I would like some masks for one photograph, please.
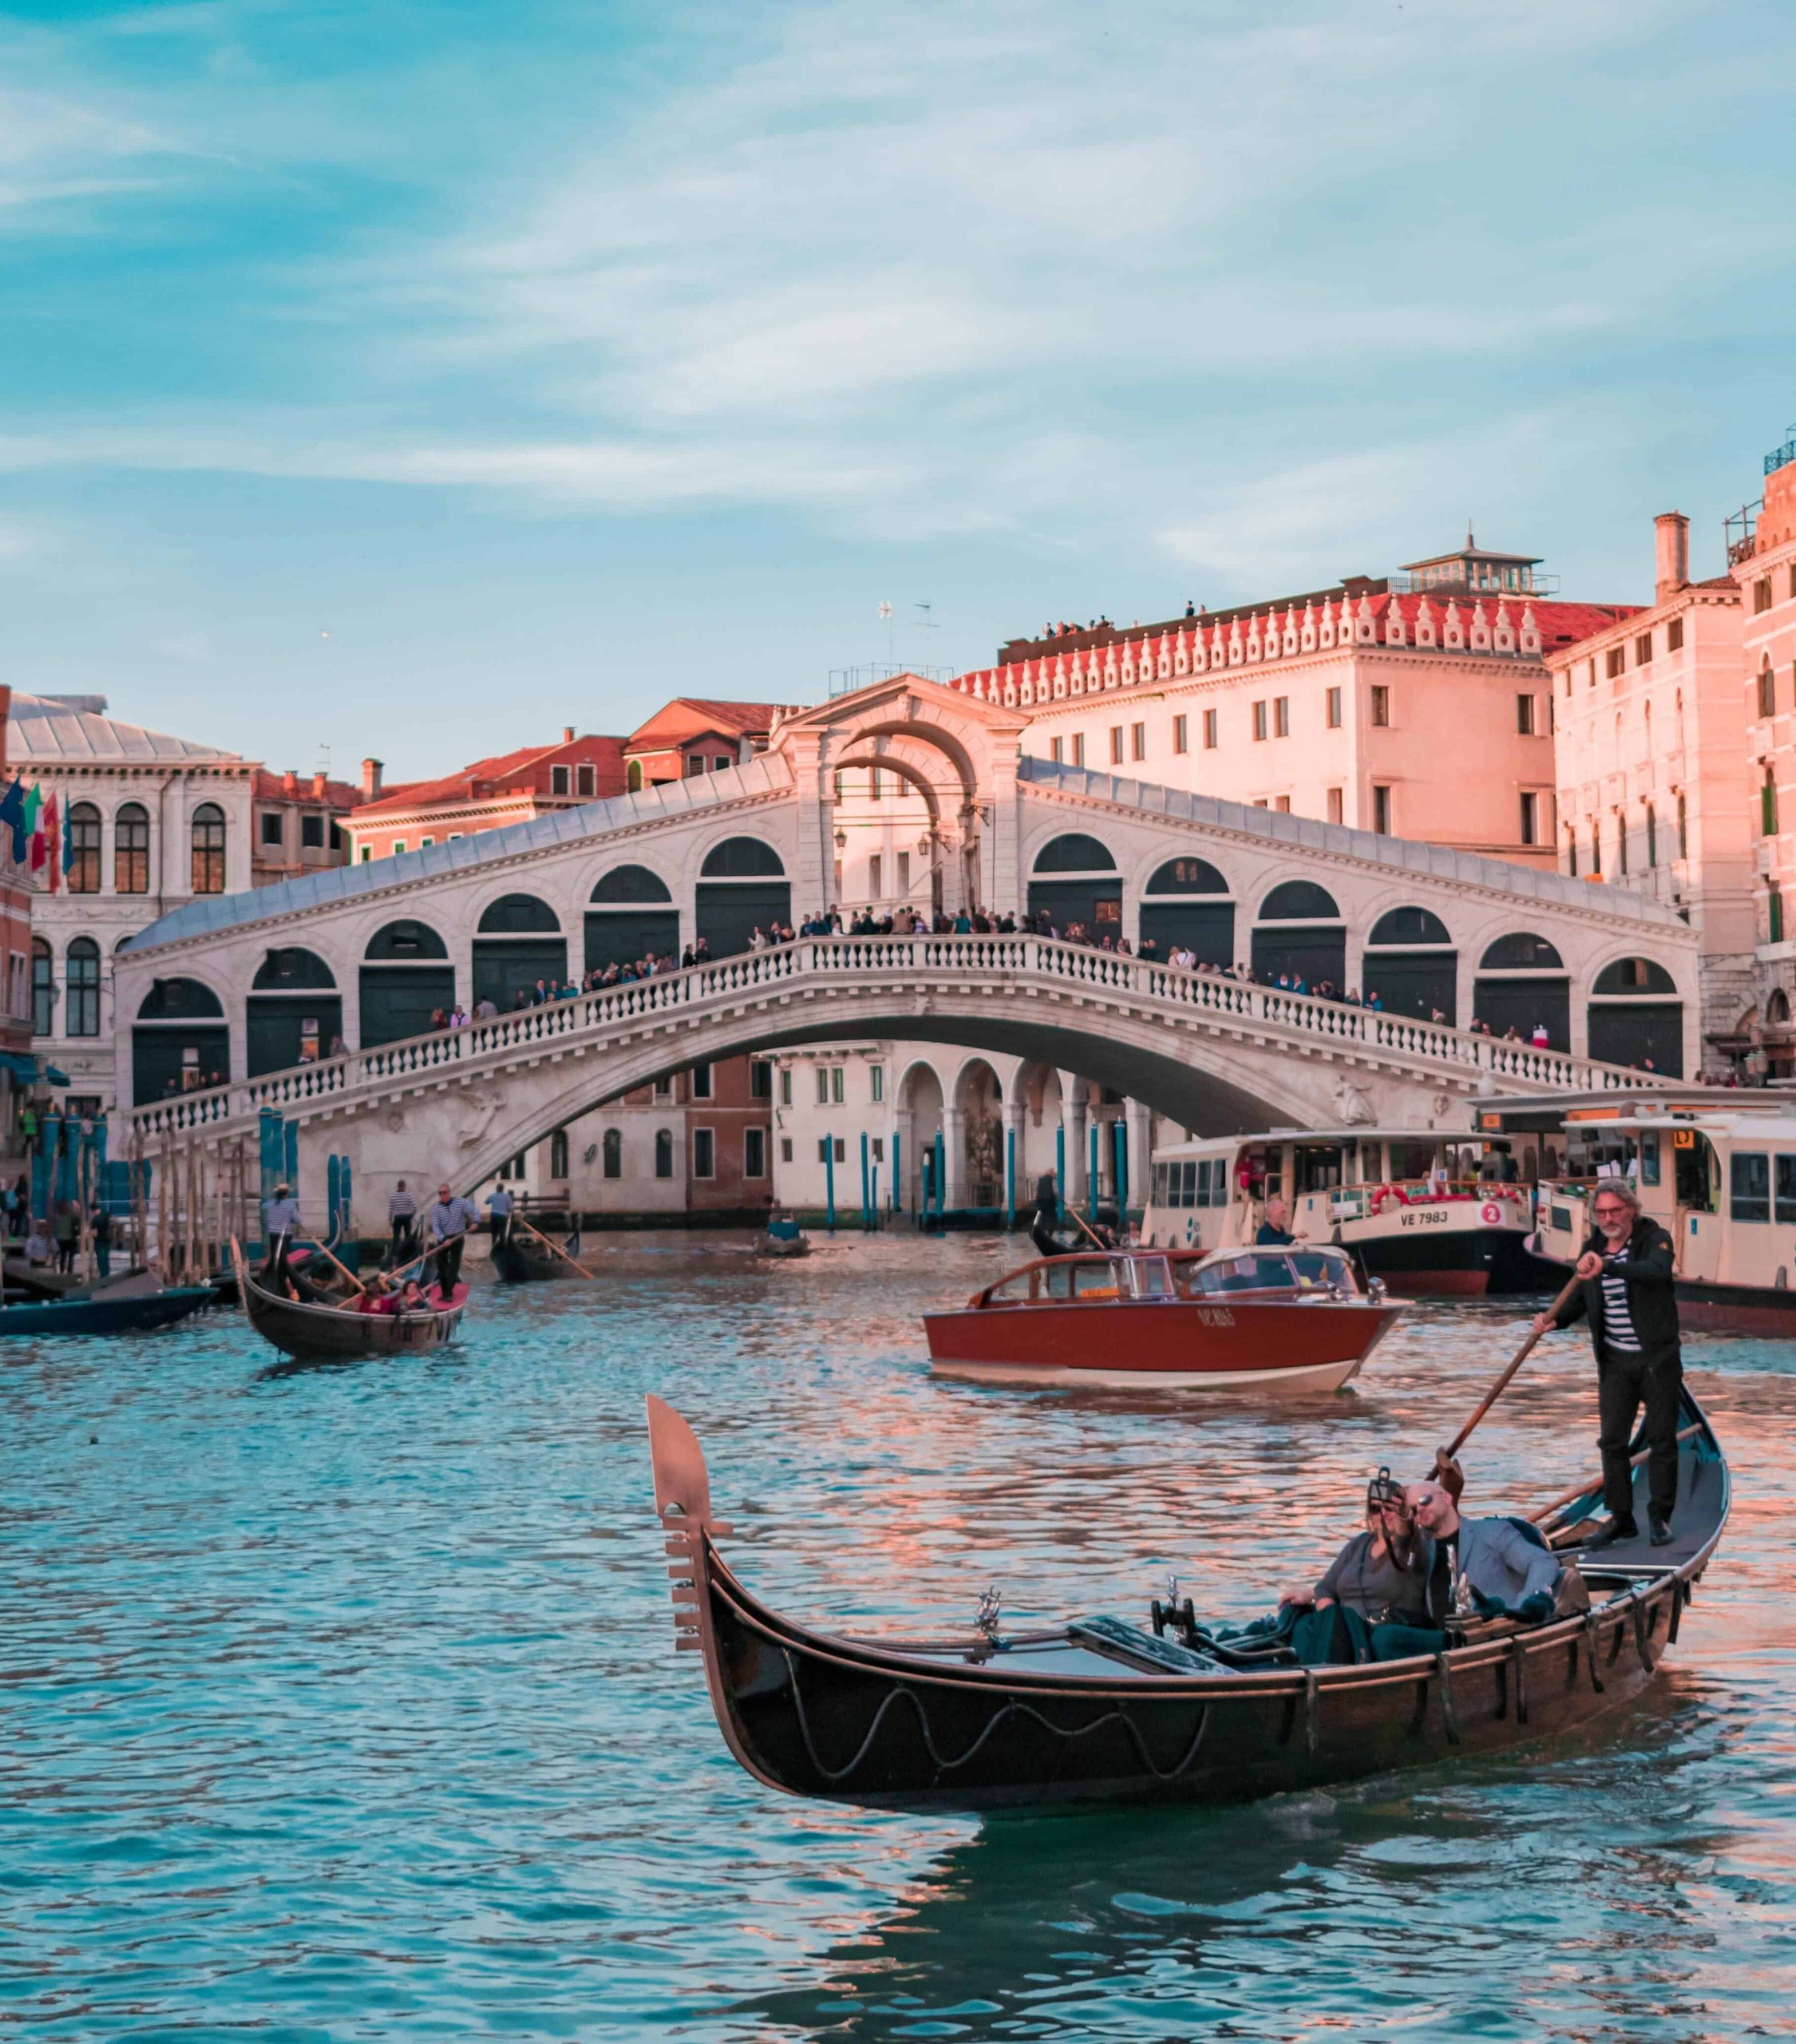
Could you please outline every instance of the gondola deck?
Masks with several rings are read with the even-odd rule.
[[[1537,1627],[1497,1631],[1433,1656],[1364,1665],[1244,1670],[1114,1620],[1079,1621],[1007,1641],[977,1630],[956,1638],[873,1641],[798,1627],[754,1598],[720,1557],[702,1451],[683,1419],[658,1398],[647,1401],[656,1496],[674,1582],[678,1646],[702,1654],[711,1700],[726,1744],[743,1767],[769,1787],[883,1809],[976,1811],[1016,1804],[1168,1799],[1222,1804],[1464,1755],[1489,1753],[1580,1729],[1637,1695],[1679,1633],[1692,1592],[1718,1545],[1729,1507],[1727,1465],[1703,1414],[1687,1394],[1673,1547],[1616,1546],[1583,1565],[1594,1609]],[[1567,1539],[1597,1507],[1594,1489],[1548,1518],[1544,1531]]]

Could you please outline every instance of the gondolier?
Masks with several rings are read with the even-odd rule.
[[[479,1216],[472,1202],[461,1195],[452,1196],[449,1184],[440,1184],[436,1201],[426,1215],[427,1237],[433,1258],[436,1286],[447,1297],[458,1283],[466,1233],[478,1226]]]
[[[277,1183],[274,1197],[264,1202],[264,1220],[268,1251],[265,1270],[284,1283],[287,1275],[287,1257],[291,1243],[300,1226],[299,1207],[287,1183]]]
[[[1636,1194],[1624,1180],[1601,1181],[1591,1203],[1594,1227],[1574,1267],[1581,1285],[1565,1305],[1537,1317],[1533,1325],[1541,1333],[1586,1317],[1590,1324],[1599,1376],[1600,1445],[1609,1525],[1587,1544],[1605,1545],[1638,1537],[1629,1447],[1636,1416],[1644,1407],[1644,1440],[1650,1451],[1648,1485],[1650,1539],[1655,1547],[1668,1544],[1677,1487],[1679,1413],[1683,1382],[1672,1242],[1664,1229],[1642,1214]]]
[[[513,1196],[508,1186],[502,1180],[487,1199],[490,1218],[489,1227],[492,1246],[496,1249],[509,1239],[515,1202]]]
[[[415,1225],[418,1206],[417,1198],[408,1190],[405,1180],[401,1179],[388,1202],[393,1261],[397,1264],[409,1258],[415,1250]]]

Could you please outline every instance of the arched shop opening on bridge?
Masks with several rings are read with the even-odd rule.
[[[1474,1018],[1499,1037],[1513,1031],[1531,1042],[1537,1028],[1545,1027],[1549,1048],[1564,1052],[1570,1050],[1569,978],[1556,946],[1537,934],[1525,932],[1505,934],[1487,946],[1482,957],[1474,992]]]
[[[1256,976],[1265,983],[1301,977],[1311,990],[1326,980],[1340,988],[1345,983],[1345,924],[1335,899],[1325,889],[1312,882],[1293,881],[1276,885],[1263,901],[1252,937],[1252,966]]]
[[[1064,937],[1072,928],[1082,927],[1095,941],[1107,935],[1114,941],[1122,937],[1122,882],[1114,856],[1102,842],[1087,834],[1073,833],[1054,838],[1037,854],[1029,886],[1028,906],[1032,915],[1046,915],[1051,927]]]
[[[1369,1000],[1375,991],[1384,1012],[1428,1020],[1438,1015],[1450,1025],[1458,1026],[1457,996],[1458,955],[1446,925],[1430,911],[1416,905],[1389,910],[1376,921],[1367,941],[1360,984],[1363,996]]]
[[[298,946],[270,949],[255,973],[246,1004],[246,1072],[251,1078],[326,1057],[342,1032],[342,999],[330,967],[314,952]]]
[[[790,889],[780,856],[772,847],[757,838],[731,837],[714,847],[703,860],[696,889],[696,936],[704,941],[714,958],[749,951],[755,929],[765,932],[771,923],[791,923]]]
[[[1683,1009],[1671,974],[1656,962],[1638,956],[1614,961],[1598,973],[1588,1008],[1588,1055],[1604,1061],[1653,1070],[1675,1078],[1683,1076]]]
[[[1225,966],[1234,964],[1235,905],[1227,880],[1215,866],[1201,858],[1189,856],[1170,860],[1157,868],[1147,883],[1139,914],[1139,945],[1144,948],[1151,940],[1160,960],[1165,961],[1175,949],[1191,950],[1199,964]]]
[[[502,1012],[518,1007],[520,992],[529,1000],[539,978],[557,991],[568,976],[568,948],[554,909],[538,897],[524,893],[508,893],[489,905],[481,917],[473,947],[472,998],[475,1005],[489,1000]]]
[[[680,952],[679,917],[671,890],[658,874],[640,864],[626,864],[606,873],[593,887],[584,917],[584,964],[586,971],[603,971],[611,965],[633,964],[645,957],[678,957]]]
[[[140,1005],[133,1027],[133,1098],[140,1107],[175,1093],[196,1090],[227,1079],[230,1074],[229,1032],[221,1002],[208,987],[190,977],[157,979]]]
[[[359,979],[362,1049],[367,1049],[428,1032],[433,1010],[453,1008],[455,1002],[455,975],[445,942],[436,930],[419,920],[400,920],[378,929],[366,949]]]

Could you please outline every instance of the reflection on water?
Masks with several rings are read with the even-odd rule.
[[[694,1660],[673,1654],[663,1559],[650,1514],[641,1396],[661,1390],[694,1421],[748,1582],[801,1618],[966,1617],[994,1582],[1010,1620],[1107,1609],[1138,1618],[1172,1567],[1205,1614],[1244,1618],[1351,1531],[1364,1476],[1382,1461],[1420,1474],[1521,1336],[1521,1306],[1415,1306],[1352,1392],[1277,1407],[1003,1392],[932,1380],[921,1365],[918,1311],[990,1280],[1007,1254],[992,1242],[849,1242],[772,1267],[713,1241],[598,1245],[603,1283],[480,1291],[462,1343],[420,1360],[286,1373],[237,1322],[218,1319],[133,1343],[15,1344],[0,1361],[8,1482],[0,1512],[0,2015],[47,2038],[827,2037],[1409,2037],[1726,2038],[1784,2034],[1791,1950],[1790,1539],[1796,1365],[1783,1345],[1703,1337],[1691,1373],[1735,1464],[1735,1516],[1667,1678],[1615,1728],[1560,1751],[1382,1780],[1216,1814],[1172,1809],[974,1820],[882,1816],[775,1797],[737,1770],[717,1736]],[[1466,1453],[1474,1505],[1517,1506],[1585,1472],[1595,1419],[1586,1349],[1565,1337],[1525,1373]]]

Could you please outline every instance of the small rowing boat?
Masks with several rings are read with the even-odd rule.
[[[801,1627],[762,1603],[742,1586],[717,1550],[730,1527],[713,1516],[705,1457],[687,1423],[657,1397],[647,1401],[656,1503],[671,1568],[677,1647],[702,1654],[711,1701],[726,1745],[742,1766],[765,1785],[799,1795],[884,1809],[967,1811],[1081,1800],[1232,1803],[1555,1738],[1614,1712],[1645,1689],[1679,1630],[1723,1532],[1730,1501],[1727,1464],[1702,1412],[1685,1394],[1672,1544],[1616,1543],[1580,1561],[1592,1608],[1530,1627],[1508,1619],[1466,1621],[1438,1654],[1344,1666],[1296,1666],[1285,1646],[1238,1652],[1156,1604],[1149,1628],[1112,1617],[1083,1618],[1006,1637],[992,1609],[960,1627],[939,1624],[909,1638],[869,1638]],[[1533,1519],[1549,1545],[1572,1551],[1601,1506],[1595,1485]],[[1644,1460],[1636,1476],[1636,1515],[1648,1519]]]
[[[263,1338],[289,1356],[304,1358],[355,1358],[413,1353],[439,1347],[451,1341],[457,1332],[468,1297],[467,1284],[458,1283],[448,1299],[433,1287],[426,1293],[427,1309],[394,1314],[363,1313],[347,1305],[295,1301],[279,1297],[249,1270],[239,1247],[232,1245],[240,1297],[249,1325]]]
[[[577,1279],[591,1275],[575,1260],[576,1252],[571,1250],[559,1253],[545,1240],[514,1228],[491,1246],[490,1255],[494,1274],[500,1281],[509,1284]]]
[[[964,1308],[924,1316],[932,1368],[939,1373],[1035,1385],[1153,1386],[1165,1389],[1331,1391],[1351,1380],[1401,1309],[1363,1292],[1350,1258],[1337,1249],[1304,1246],[1223,1252],[1092,1250],[1031,1262],[974,1295]]]

